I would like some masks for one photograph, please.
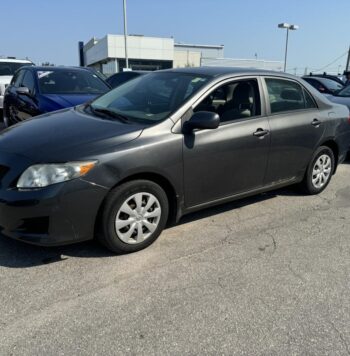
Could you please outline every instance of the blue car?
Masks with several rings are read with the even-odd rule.
[[[89,101],[100,95],[105,93],[110,90],[110,86],[96,73],[90,69],[85,68],[63,67],[23,67],[16,72],[12,80],[5,93],[4,102],[4,122],[6,126],[10,126],[27,119],[41,114],[75,106]]]

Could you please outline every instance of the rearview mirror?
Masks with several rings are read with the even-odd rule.
[[[25,87],[19,87],[16,89],[16,93],[20,95],[22,95],[31,96],[31,92],[30,92],[29,88]]]
[[[186,122],[185,121],[184,127],[187,132],[191,132],[195,129],[217,129],[220,123],[220,118],[218,114],[214,112],[204,111],[197,111],[199,112],[194,113],[192,117]]]

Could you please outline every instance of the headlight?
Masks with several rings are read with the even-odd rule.
[[[45,187],[54,184],[74,179],[82,176],[89,172],[92,168],[96,165],[97,161],[87,161],[83,162],[73,162],[61,164],[40,164],[31,166],[23,172],[19,179],[17,184],[17,188],[34,188]]]

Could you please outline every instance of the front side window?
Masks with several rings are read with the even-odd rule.
[[[34,81],[32,73],[30,71],[26,71],[26,72],[23,79],[21,86],[23,86],[28,88],[31,94],[35,93],[34,92]]]
[[[92,109],[108,111],[117,115],[122,115],[131,120],[145,122],[149,123],[161,121],[177,110],[183,104],[206,83],[209,81],[210,77],[195,74],[175,72],[154,72],[152,73],[138,77],[119,86],[113,90],[97,99],[91,105]]]
[[[307,108],[302,87],[298,83],[291,81],[282,79],[278,79],[266,78],[265,80],[268,92],[269,101],[270,103],[271,113],[276,113],[289,111],[300,110]]]
[[[215,112],[220,115],[220,120],[222,123],[236,120],[245,119],[261,115],[261,109],[259,89],[257,80],[252,79],[250,80],[234,81],[219,87],[208,95],[198,104],[194,110],[195,112],[200,111],[208,111]]]
[[[61,69],[49,68],[51,69],[36,72],[37,77],[38,79],[39,89],[42,94],[62,94],[60,95],[69,94],[102,94],[106,92],[110,89],[96,74],[86,70],[79,70]]]
[[[11,86],[12,85],[15,87],[19,87],[22,83],[23,78],[25,73],[25,70],[19,70],[21,71],[17,71],[13,78],[11,82]]]

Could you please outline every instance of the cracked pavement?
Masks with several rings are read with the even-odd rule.
[[[319,196],[304,196],[292,188],[275,191],[199,212],[183,218],[180,224],[165,231],[154,245],[143,251],[130,255],[114,256],[96,243],[92,242],[58,248],[33,247],[0,237],[0,355],[137,355],[198,354],[219,355],[350,355],[350,349],[350,164],[341,165],[328,188]]]

